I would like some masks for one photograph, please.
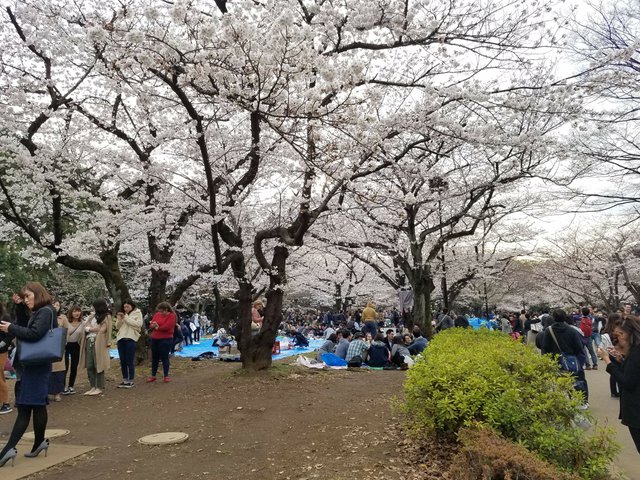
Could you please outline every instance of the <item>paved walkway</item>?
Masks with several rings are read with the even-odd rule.
[[[618,419],[619,411],[619,399],[611,398],[609,387],[609,376],[604,369],[604,364],[601,364],[598,371],[587,371],[586,373],[589,386],[590,400],[590,409],[593,415],[602,423],[614,428],[617,438],[617,442],[622,446],[622,450],[614,464],[631,480],[640,480],[640,455],[636,449],[627,427],[623,426]]]
[[[47,458],[42,454],[35,458],[24,458],[23,453],[31,448],[33,442],[20,442],[18,445],[18,456],[13,467],[9,463],[1,468],[0,477],[3,480],[15,480],[23,478],[40,471],[44,470],[57,464],[65,462],[95,449],[97,447],[62,444],[56,445],[56,439],[53,439]]]

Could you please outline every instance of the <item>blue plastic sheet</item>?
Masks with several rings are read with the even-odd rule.
[[[469,325],[474,329],[487,328],[491,330],[492,329],[491,324],[487,319],[476,317],[471,317],[473,318],[469,318]]]
[[[285,337],[276,337],[282,344],[281,353],[277,355],[273,355],[273,360],[276,360],[302,354],[307,354],[319,349],[325,341],[321,339],[309,339],[309,347],[305,348],[295,347],[290,349],[286,348],[290,340]],[[217,357],[219,353],[218,347],[212,347],[213,338],[201,338],[200,344],[194,344],[182,347],[182,350],[175,353],[177,357],[191,358],[196,357],[205,352],[213,352]],[[119,358],[118,349],[110,349],[110,356],[113,358]]]

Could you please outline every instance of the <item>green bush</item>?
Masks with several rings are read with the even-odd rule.
[[[454,439],[462,427],[490,427],[503,437],[524,446],[563,470],[577,472],[584,479],[605,478],[608,466],[617,450],[611,430],[596,428],[590,435],[577,425],[581,416],[591,420],[589,416],[577,408],[584,400],[573,388],[573,380],[568,375],[560,375],[557,362],[499,332],[450,329],[436,336],[408,374],[405,386],[405,408],[411,419],[410,426],[416,434],[443,436]]]

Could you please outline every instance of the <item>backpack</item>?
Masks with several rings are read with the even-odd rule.
[[[592,336],[592,322],[591,318],[587,317],[582,317],[580,321],[580,328],[586,338],[588,338]]]

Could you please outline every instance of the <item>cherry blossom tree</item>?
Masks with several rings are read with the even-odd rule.
[[[638,262],[638,248],[633,229],[623,228],[610,222],[591,227],[578,228],[565,232],[561,238],[548,240],[552,245],[548,250],[542,261],[536,265],[535,275],[542,282],[564,291],[563,299],[566,304],[575,306],[581,304],[599,306],[610,312],[617,310],[625,302],[631,299],[637,300],[638,288],[638,279],[636,274]]]
[[[637,2],[629,1],[590,3],[586,5],[580,20],[576,20],[571,50],[578,70],[574,82],[589,100],[588,106],[578,124],[579,128],[572,139],[571,148],[576,150],[577,160],[574,169],[580,176],[595,179],[594,183],[578,182],[571,191],[579,201],[580,210],[603,211],[619,208],[629,209],[634,220],[638,218],[638,175],[640,171],[640,161],[638,117],[639,101],[637,86],[640,70],[640,49],[637,42],[640,32],[640,9]]]
[[[55,0],[43,6],[38,2],[15,2],[7,12],[13,30],[6,40],[20,56],[2,56],[2,70],[12,72],[3,88],[3,149],[10,160],[2,177],[3,215],[63,264],[100,272],[115,300],[128,294],[119,261],[125,247],[133,265],[148,270],[152,303],[164,297],[170,282],[176,292],[209,274],[220,280],[229,272],[236,281],[243,367],[265,369],[271,364],[271,348],[280,322],[291,252],[301,248],[325,216],[361,217],[370,227],[358,244],[389,252],[416,292],[418,323],[426,322],[433,278],[430,266],[449,242],[474,233],[482,222],[501,213],[517,181],[535,176],[547,177],[554,171],[549,159],[562,157],[552,134],[576,111],[572,88],[554,83],[547,65],[534,55],[557,29],[553,1],[475,2],[328,2],[321,0],[238,2],[130,0],[114,6],[107,2]],[[264,289],[267,305],[261,331],[250,334],[250,303]],[[19,188],[25,168],[35,171],[34,189]],[[68,192],[51,175],[75,182],[70,199],[60,195]],[[373,234],[382,226],[397,243],[381,242]],[[82,217],[66,230],[62,219]],[[29,98],[28,108],[20,107],[19,95]]]

